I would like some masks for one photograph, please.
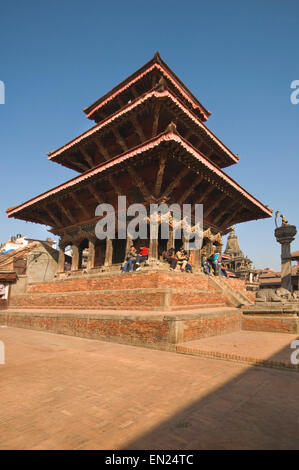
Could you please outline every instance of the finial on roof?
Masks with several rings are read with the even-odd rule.
[[[156,51],[154,55],[154,59],[158,61],[158,63],[161,59],[161,57],[158,51]]]
[[[172,121],[167,127],[167,131],[170,132],[177,132],[176,124]]]

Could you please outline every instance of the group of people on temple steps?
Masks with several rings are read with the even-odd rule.
[[[228,277],[224,264],[222,262],[222,257],[220,253],[216,251],[213,253],[208,257],[207,258],[204,254],[202,257],[201,261],[201,265],[205,274],[219,276]]]
[[[173,271],[178,267],[183,272],[192,273],[192,265],[190,257],[184,247],[181,247],[176,253],[174,247],[162,252],[162,259],[170,264],[170,270]],[[123,273],[135,271],[139,271],[141,268],[141,263],[148,261],[149,249],[145,246],[141,246],[138,251],[133,244],[126,256],[126,260],[122,268]],[[215,250],[208,258],[204,254],[201,259],[201,264],[204,274],[211,275],[228,277],[225,267],[222,262],[221,254]]]
[[[162,255],[163,260],[169,263],[171,271],[174,271],[178,266],[182,272],[192,273],[192,266],[188,255],[182,246],[176,253],[174,248],[172,248],[163,252]],[[140,271],[140,264],[147,261],[148,257],[149,249],[145,246],[140,247],[138,252],[133,244],[127,254],[126,260],[122,268],[122,272],[127,273],[125,272]]]

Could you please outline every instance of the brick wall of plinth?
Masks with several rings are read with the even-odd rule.
[[[208,289],[208,278],[204,275],[189,275],[185,273],[162,273],[146,272],[144,273],[134,273],[119,275],[108,274],[97,278],[75,279],[69,279],[46,283],[31,284],[28,288],[28,293],[50,293],[82,291],[107,290],[135,289],[138,288],[157,288],[168,287],[200,289]]]
[[[279,333],[286,333],[295,334],[299,333],[299,319],[295,317],[280,316],[276,316],[248,315],[243,315],[242,320],[242,329],[250,331],[259,331]]]
[[[152,310],[165,310],[180,306],[209,305],[226,305],[228,300],[220,293],[212,291],[205,291],[199,292],[195,290],[190,291],[164,288],[160,289],[137,289],[108,291],[104,290],[89,292],[67,292],[32,294],[24,294],[15,296],[11,299],[10,308],[63,308],[80,309],[84,308],[93,309]]]
[[[91,318],[86,315],[66,315],[58,313],[57,315],[49,314],[9,314],[5,315],[0,313],[0,323],[15,327],[25,328],[93,339],[112,341],[129,344],[147,345],[164,344],[165,348],[169,343],[169,323],[160,319],[136,320],[113,318]]]
[[[44,313],[33,312],[24,313],[9,311],[0,313],[0,324],[5,324],[9,326],[24,328],[101,340],[171,350],[179,342],[211,336],[233,331],[240,325],[240,314],[233,312],[230,316],[229,312],[222,314],[190,314],[180,318],[176,315],[149,314],[141,316],[115,314],[111,315],[83,313],[62,313],[58,309],[57,313]]]
[[[171,299],[171,306],[177,306],[182,305],[180,306],[197,305],[201,304],[203,305],[207,305],[211,304],[216,306],[220,304],[227,304],[227,300],[223,294],[217,292],[211,291],[202,292],[198,293],[197,291],[190,291],[184,290],[184,291],[173,293]]]
[[[120,291],[115,291],[73,292],[66,292],[46,294],[29,294],[19,295],[12,298],[10,304],[10,308],[18,307],[21,308],[63,308],[80,309],[84,308],[93,309],[99,309],[104,308],[119,309],[151,310],[163,306],[164,292],[160,290],[155,291],[151,289],[145,290],[141,290]]]
[[[202,317],[192,321],[189,320],[185,321],[184,330],[184,341],[190,341],[203,338],[220,335],[237,331],[241,330],[241,319],[242,315],[241,312],[232,312],[230,313],[225,313],[209,315],[209,314],[202,316]]]
[[[72,279],[29,285],[27,293],[12,296],[10,300],[10,308],[37,308],[106,309],[141,310],[168,310],[172,307],[202,305],[228,305],[227,299],[220,293],[208,288],[208,277],[203,275],[189,275],[185,273],[152,273],[112,274],[96,278],[81,279]]]

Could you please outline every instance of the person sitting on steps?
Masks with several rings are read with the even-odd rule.
[[[170,269],[171,271],[175,270],[175,269],[177,265],[177,257],[175,256],[175,252],[174,248],[170,248],[162,253],[162,255],[163,259],[167,261],[170,265]]]
[[[201,265],[205,274],[210,275],[210,271],[211,267],[209,262],[208,261],[206,256],[204,255],[203,254],[201,261]]]
[[[185,253],[187,263],[186,264],[185,269],[187,273],[192,273],[192,268],[191,259],[190,255],[189,257],[186,251],[184,251],[184,255]]]
[[[180,270],[183,271],[185,271],[186,266],[187,262],[187,257],[185,253],[184,247],[181,247],[176,254],[176,256],[178,260],[177,264],[180,266]]]
[[[136,271],[139,271],[140,269],[140,263],[146,261],[148,258],[149,251],[148,247],[144,246],[141,246],[139,250],[139,251],[136,262]]]
[[[130,250],[127,254],[126,259],[126,261],[122,269],[122,272],[132,272],[133,270],[134,265],[136,262],[137,257],[137,253],[136,249],[133,244],[130,248]]]

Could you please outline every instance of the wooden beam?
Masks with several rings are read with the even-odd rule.
[[[170,195],[178,185],[181,180],[188,174],[189,170],[190,169],[186,168],[184,169],[178,173],[177,177],[170,183],[166,189],[162,195],[166,197]]]
[[[215,188],[216,187],[211,184],[210,185],[207,189],[201,196],[197,202],[197,204],[201,204],[204,200]]]
[[[89,165],[91,169],[94,165],[94,162],[92,158],[88,152],[83,146],[80,150],[88,164],[89,164]]]
[[[134,167],[128,167],[128,171],[131,177],[133,184],[135,184],[136,183],[140,191],[144,197],[144,198],[148,198],[151,195],[149,190],[148,189],[146,184],[137,172]]]
[[[203,179],[203,176],[201,175],[199,176],[197,176],[191,185],[187,188],[179,199],[178,201],[178,205],[179,204],[185,203],[184,202]]]
[[[57,200],[56,199],[56,203],[60,209],[65,215],[73,225],[76,224],[76,221],[72,215],[69,209],[66,208],[63,204],[63,203]]]
[[[225,208],[214,220],[214,222],[217,226],[217,224],[223,217],[227,211],[227,210],[231,209],[236,206],[236,202],[233,198],[229,203],[227,203]]]
[[[77,193],[72,193],[71,196],[75,203],[76,204],[77,204],[87,218],[91,217],[90,216],[87,210],[86,209],[86,208],[81,202],[76,194]]]
[[[215,209],[221,204],[221,200],[222,201],[226,198],[226,194],[224,193],[217,198],[217,196],[213,204],[209,205],[208,209],[205,211],[204,212],[204,216],[205,218],[209,216],[213,211]]]
[[[57,227],[62,227],[62,223],[51,209],[45,204],[42,206],[45,211],[53,221]]]
[[[146,139],[146,137],[142,128],[142,127],[138,121],[136,117],[137,116],[132,116],[130,119],[134,126],[137,133],[139,137],[141,142],[145,141]]]
[[[121,148],[122,148],[123,152],[126,152],[128,149],[128,147],[124,139],[121,135],[119,129],[116,127],[113,128],[113,133],[116,139],[116,141]]]
[[[123,100],[121,96],[118,94],[117,96],[117,100],[120,107],[121,108],[125,106],[126,104]]]
[[[195,131],[191,128],[189,128],[186,133],[183,137],[184,139],[188,140],[194,132]]]
[[[148,197],[150,194],[144,182],[133,167],[128,167],[128,171],[132,179],[133,183],[137,183],[137,185],[144,197]],[[116,137],[118,143],[122,148],[124,152],[128,150],[128,148],[118,129],[116,127],[113,131]],[[110,182],[113,186],[116,192],[120,195],[121,195],[120,189],[117,185],[113,177],[111,177],[111,181]]]
[[[152,137],[154,137],[157,133],[159,121],[160,113],[160,109],[161,105],[160,101],[158,101],[155,106],[154,112],[154,116],[152,130]]]
[[[110,159],[111,158],[108,151],[106,149],[100,141],[101,140],[95,139],[93,141],[97,147],[99,151],[106,161]]]
[[[101,154],[102,154],[106,161],[110,159],[111,158],[108,152],[100,141],[98,139],[93,141],[95,142],[95,143]],[[118,195],[122,195],[121,189],[120,188],[116,182],[113,176],[108,176],[107,178],[109,182],[115,191]],[[127,148],[126,144],[123,140],[122,143],[124,147],[124,151],[126,151],[125,148]],[[113,131],[115,135],[115,130],[113,130]],[[120,135],[119,135],[121,139],[122,139]],[[116,133],[117,135],[117,130]]]
[[[88,189],[91,194],[94,198],[98,204],[102,204],[104,201],[104,199],[99,195],[94,186],[90,183],[87,186]]]
[[[113,176],[112,177],[111,175],[107,177],[108,180],[110,184],[113,188],[117,195],[122,195],[122,193],[121,189],[115,180]]]
[[[205,156],[208,158],[210,158],[214,152],[215,151],[211,148],[209,148],[208,152],[205,153]]]
[[[86,165],[82,164],[81,163],[77,161],[73,162],[69,160],[64,158],[63,161],[66,165],[79,172],[86,171],[88,169],[89,169]]]
[[[131,86],[131,90],[133,94],[135,99],[139,97],[139,95],[134,85],[132,88]]]
[[[160,194],[163,177],[165,169],[166,162],[167,156],[167,152],[165,149],[160,158],[159,167],[157,173],[156,182],[154,192],[156,196],[159,196]]]
[[[78,168],[81,168],[82,171],[86,171],[90,169],[90,167],[84,163],[83,162],[79,162],[77,159],[75,165],[80,167]]]
[[[243,208],[236,210],[236,211],[229,215],[229,217],[225,218],[223,222],[221,222],[221,226],[225,226],[223,227],[229,226],[234,219],[242,212],[244,208]]]

